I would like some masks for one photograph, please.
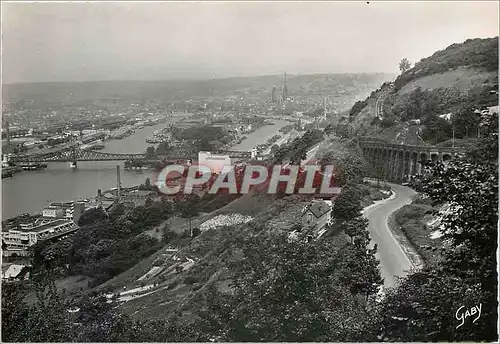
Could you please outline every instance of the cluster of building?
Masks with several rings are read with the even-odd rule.
[[[54,146],[75,141],[83,141],[79,144],[87,144],[91,141],[100,139],[125,137],[129,133],[134,131],[130,129],[138,129],[156,124],[168,116],[142,112],[131,118],[126,117],[122,114],[105,118],[100,117],[94,120],[89,118],[81,119],[75,119],[69,123],[64,122],[61,117],[61,122],[47,126],[43,130],[40,126],[39,129],[27,128],[17,125],[12,125],[8,116],[4,119],[2,127],[2,139],[4,139],[4,151],[17,153],[26,151],[34,148],[38,148],[42,149],[46,146]],[[124,133],[116,133],[125,127]]]
[[[87,204],[83,202],[53,202],[47,207],[43,209],[41,215],[29,216],[23,216],[5,221],[2,227],[2,250],[3,256],[24,256],[28,254],[29,247],[37,243],[38,241],[57,238],[72,233],[78,229],[77,221],[87,208]]]
[[[104,192],[98,190],[96,199],[88,200],[64,202],[51,202],[48,206],[44,208],[40,214],[34,215],[25,214],[2,222],[2,252],[3,256],[26,256],[30,247],[39,241],[59,238],[70,234],[79,229],[78,222],[81,215],[88,209],[99,207],[108,210],[114,205],[118,203],[124,203],[131,206],[143,206],[148,199],[152,199],[158,196],[156,192],[152,190],[142,190],[138,187],[126,188],[121,187],[119,166],[117,166],[117,187]]]

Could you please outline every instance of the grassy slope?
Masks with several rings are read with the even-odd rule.
[[[211,218],[220,214],[235,213],[241,213],[245,215],[255,216],[256,214],[265,209],[268,205],[272,204],[272,198],[266,195],[258,194],[259,195],[248,194],[241,197],[227,205],[211,213],[198,216],[192,219],[192,226],[195,227]],[[145,274],[151,267],[154,261],[158,259],[165,251],[166,248],[172,245],[166,245],[149,257],[140,262],[133,267],[127,270],[110,280],[102,284],[95,289],[99,289],[127,285],[135,285],[138,278]],[[164,222],[171,228],[174,229],[177,233],[181,233],[188,229],[188,225],[185,219],[174,217]]]
[[[471,40],[461,44],[455,44],[424,59],[416,64],[405,76],[400,83],[401,87],[391,98],[397,98],[414,90],[419,86],[423,90],[430,90],[438,88],[455,88],[463,92],[485,84],[493,86],[498,77],[498,72],[483,63],[479,63],[476,55],[480,55],[484,52],[490,54],[484,60],[492,60],[498,47],[493,51],[491,47],[495,46],[491,40]],[[401,124],[397,124],[389,128],[383,129],[371,126],[371,122],[375,116],[374,108],[376,99],[380,93],[376,92],[374,96],[368,98],[368,104],[355,118],[352,124],[358,135],[370,135],[382,137],[392,142],[399,135],[407,136],[403,142],[407,144],[423,144],[416,134],[417,127]],[[384,109],[390,109],[391,105],[386,103]],[[463,59],[464,55],[468,55],[470,59]],[[411,79],[404,82],[405,77]]]
[[[199,306],[201,291],[210,283],[215,282],[219,289],[227,291],[229,283],[224,271],[224,262],[236,253],[229,253],[230,243],[224,241],[230,238],[246,236],[254,230],[248,224],[230,227],[222,227],[216,230],[211,230],[204,232],[187,246],[180,250],[178,255],[190,257],[196,261],[195,265],[188,270],[180,273],[164,273],[166,277],[156,289],[158,291],[137,299],[126,302],[120,305],[120,310],[137,318],[142,319],[154,317],[163,317],[173,313],[179,313],[182,309],[184,316],[189,316],[189,309],[194,305]],[[249,195],[244,201],[240,199],[225,207],[224,211],[232,212],[241,210],[243,206],[248,205],[248,209],[255,209],[251,214],[255,216],[254,222],[276,230],[289,231],[291,227],[300,220],[301,210],[309,198],[295,195],[289,196],[282,199],[272,199],[267,195],[258,194],[253,196]],[[373,200],[381,199],[387,196],[369,185],[362,185],[366,199],[363,205],[371,204]],[[334,240],[338,240],[339,245],[349,243],[345,235],[340,235]],[[136,285],[132,282],[128,289]],[[156,278],[146,283],[152,283]],[[259,207],[254,203],[260,203]]]
[[[412,91],[419,87],[423,90],[430,90],[443,87],[455,87],[462,91],[464,91],[472,86],[485,83],[490,83],[489,81],[499,74],[492,71],[485,71],[478,68],[459,67],[442,73],[434,74],[427,76],[421,77],[409,82],[398,91],[398,94],[401,95]]]
[[[160,260],[164,262],[161,272],[156,276],[143,282],[147,284],[159,283],[151,292],[139,298],[120,304],[120,310],[137,318],[163,316],[178,311],[182,308],[189,307],[189,302],[198,302],[197,297],[201,290],[210,282],[215,282],[223,289],[227,289],[228,282],[224,275],[223,260],[227,259],[229,244],[226,239],[246,235],[253,230],[251,226],[243,225],[228,227],[222,227],[216,230],[205,231],[192,241],[187,240],[175,255],[179,257],[187,257],[196,261],[189,269],[179,273],[174,273],[174,268],[180,262],[170,259],[165,247],[133,267],[100,286],[99,289],[109,287],[121,292],[124,285],[129,290],[140,285],[137,279],[151,269],[155,261]],[[245,195],[225,206],[209,214],[205,214],[193,220],[193,226],[219,214],[238,213],[253,216],[256,224],[265,225],[277,230],[288,230],[300,220],[301,210],[310,197],[294,195],[277,200],[273,195],[259,193]],[[366,202],[362,205],[367,205],[386,196],[368,185],[363,185]],[[318,157],[326,150],[333,150],[345,144],[336,139],[327,139],[323,148],[316,153]],[[175,226],[176,231],[183,231],[186,226],[185,219],[169,219],[169,226]]]
[[[499,74],[497,72],[485,71],[475,68],[461,67],[442,73],[421,77],[411,81],[394,94],[393,97],[396,98],[414,90],[419,86],[423,90],[430,90],[442,87],[452,87],[457,88],[462,92],[474,87],[477,87],[484,84],[492,85],[493,78]],[[352,124],[355,130],[358,135],[376,136],[381,137],[390,142],[394,142],[417,145],[415,144],[424,145],[423,141],[421,141],[416,133],[420,126],[414,125],[408,125],[404,123],[398,123],[388,128],[377,128],[370,125],[375,116],[375,103],[379,93],[378,91],[374,97],[369,97],[367,105],[355,118]]]
[[[374,94],[374,95],[369,97],[367,101],[367,105],[361,110],[361,112],[356,115],[351,125],[352,127],[358,135],[367,135],[367,136],[372,134],[375,128],[371,126],[371,124],[376,115],[375,112],[375,106],[377,99],[380,95],[380,91],[378,89]]]
[[[123,303],[119,308],[124,312],[139,318],[163,316],[189,306],[189,302],[193,301],[199,293],[208,283],[218,281],[224,285],[225,279],[224,275],[223,262],[230,244],[224,242],[229,238],[246,235],[252,229],[247,225],[232,226],[204,232],[187,246],[179,251],[178,256],[185,256],[193,259],[197,262],[191,269],[178,273],[165,272],[164,282],[160,282],[159,291],[140,298]],[[253,209],[252,215],[257,215],[257,222],[263,224],[269,224],[276,228],[288,229],[292,220],[300,216],[301,201],[299,196],[290,196],[280,200],[273,200],[267,195],[258,194],[253,196],[249,194],[245,201],[249,209]],[[244,205],[242,200],[233,204],[227,205],[223,211],[233,212],[240,209]],[[128,286],[129,290],[136,283],[132,283]],[[147,282],[152,283],[156,278]],[[134,275],[139,276],[139,271]]]

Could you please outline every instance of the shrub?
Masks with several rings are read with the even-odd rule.
[[[411,220],[418,219],[422,218],[426,213],[426,212],[430,210],[426,207],[411,205],[407,205],[403,207],[402,206],[401,210],[396,213],[396,220],[397,224],[402,225],[406,223]]]
[[[190,285],[191,285],[198,282],[199,280],[199,278],[193,275],[189,274],[184,278],[183,283]]]
[[[383,128],[387,128],[392,126],[395,125],[395,121],[394,120],[390,120],[390,119],[385,118],[380,121],[380,126]]]

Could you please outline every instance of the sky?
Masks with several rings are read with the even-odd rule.
[[[287,73],[291,74],[397,72],[399,59],[406,57],[413,63],[454,43],[460,43],[469,38],[498,36],[499,24],[499,5],[497,1],[441,2],[390,2],[372,1],[368,4],[362,2],[261,2],[257,3],[229,2],[182,3],[168,2],[142,3],[136,2],[36,3],[2,2],[2,82],[7,83],[52,81],[139,80],[197,79]]]

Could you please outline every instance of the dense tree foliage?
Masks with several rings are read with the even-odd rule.
[[[162,141],[164,142],[160,142],[156,148],[156,149],[155,153],[159,155],[165,155],[169,153],[172,149],[172,148],[169,142],[167,141]]]
[[[146,154],[149,156],[154,156],[156,153],[155,147],[151,146],[148,146],[146,150]]]
[[[362,209],[359,195],[357,191],[353,185],[349,185],[344,187],[343,188],[341,193],[336,199],[332,211],[332,215],[337,219],[342,222],[352,219],[356,218],[359,214]]]
[[[276,162],[281,163],[288,160],[293,164],[300,164],[300,161],[305,159],[307,154],[308,150],[318,143],[323,139],[323,132],[318,130],[313,129],[305,132],[304,135],[295,139],[289,144],[283,145],[275,152],[274,157]]]
[[[436,205],[448,205],[453,211],[442,214],[442,231],[446,244],[442,250],[442,260],[402,279],[395,289],[389,290],[381,305],[374,300],[382,282],[374,249],[370,249],[367,222],[361,215],[362,187],[355,182],[364,174],[360,164],[348,165],[355,153],[343,162],[350,172],[345,172],[346,182],[333,210],[335,222],[351,240],[342,234],[317,240],[307,240],[313,234],[303,229],[295,238],[255,220],[244,226],[245,230],[209,242],[211,263],[197,264],[183,280],[186,285],[200,280],[204,283],[196,303],[189,308],[188,316],[183,316],[182,310],[164,319],[135,321],[117,312],[115,302],[97,294],[92,294],[70,301],[55,289],[51,275],[45,271],[68,262],[70,269],[95,269],[93,277],[97,278],[106,271],[115,273],[132,261],[137,261],[145,246],[152,247],[155,243],[146,241],[143,231],[150,228],[175,211],[181,211],[182,206],[170,207],[166,203],[156,202],[134,209],[118,207],[105,216],[100,211],[93,211],[97,221],[88,216],[83,219],[81,234],[70,241],[62,240],[55,245],[35,245],[32,279],[37,301],[31,305],[25,303],[23,285],[2,284],[2,341],[90,341],[94,342],[127,341],[376,341],[493,341],[497,339],[497,277],[495,264],[498,215],[498,115],[482,118],[481,126],[482,138],[476,149],[462,157],[457,157],[446,164],[428,164],[430,174],[422,181],[422,189]],[[465,319],[464,325],[457,328],[456,311],[462,306],[469,308],[481,304],[481,317],[473,323],[473,317]],[[212,276],[219,276],[230,283],[230,289],[221,290]],[[200,200],[186,200],[185,206],[196,205]],[[92,273],[81,270],[77,273]],[[215,195],[213,201],[222,195]]]
[[[70,237],[54,243],[42,242],[37,243],[32,249],[34,253],[34,266],[44,265],[51,268],[60,268],[67,265],[64,274],[73,275],[84,275],[94,279],[94,284],[99,284],[113,277],[129,268],[161,247],[161,243],[157,240],[142,233],[146,230],[152,228],[168,218],[174,210],[170,203],[157,201],[133,208],[127,208],[123,205],[117,205],[107,214],[100,208],[91,209],[85,212],[80,219],[79,223],[81,227],[75,234]]]
[[[365,101],[358,101],[354,104],[349,113],[349,117],[350,119],[354,118],[357,114],[359,114],[364,107],[366,107],[367,103],[367,100],[363,100]]]
[[[381,279],[375,264],[366,264],[363,260],[370,256],[366,251],[342,241],[340,237],[330,239],[306,242],[307,232],[303,232],[294,240],[289,239],[287,234],[262,234],[245,238],[241,247],[241,258],[233,260],[230,264],[232,290],[228,295],[212,290],[208,298],[208,309],[200,314],[208,323],[215,338],[225,341],[350,341],[376,339],[376,331],[371,326],[370,317],[360,316],[366,312],[367,301],[358,295],[372,295],[376,291],[365,287],[366,283],[380,283]],[[351,275],[354,268],[358,272],[360,278]],[[379,277],[374,279],[365,279],[370,274]]]
[[[392,106],[388,112],[384,113],[384,121],[387,120],[389,124],[393,125],[395,120],[403,121],[420,120],[421,124],[425,126],[422,132],[422,139],[432,144],[435,144],[452,138],[454,127],[455,131],[455,138],[459,138],[473,137],[477,136],[477,125],[479,122],[479,117],[474,111],[477,109],[483,109],[488,106],[492,106],[498,104],[498,99],[496,95],[491,93],[492,85],[484,84],[480,84],[463,91],[456,87],[445,87],[429,90],[423,90],[419,87],[410,92],[397,96]],[[439,116],[452,112],[452,120],[449,121]]]
[[[180,141],[185,141],[189,142],[195,152],[202,151],[212,151],[222,147],[223,145],[227,144],[231,141],[231,137],[227,131],[223,128],[218,126],[212,126],[205,125],[201,126],[195,126],[183,129],[172,130],[173,138]]]
[[[71,324],[67,321],[67,312],[68,304],[57,292],[51,276],[42,269],[42,272],[32,275],[31,280],[36,297],[35,303],[30,306],[24,301],[27,291],[21,283],[2,283],[2,341],[17,342],[61,342],[70,340],[70,328]]]
[[[437,115],[429,114],[421,123],[426,126],[422,131],[421,138],[425,141],[435,145],[441,142],[443,142],[452,137],[453,133],[452,125],[445,119],[438,117]]]
[[[443,260],[435,266],[430,266],[418,273],[413,274],[403,281],[398,289],[387,298],[385,308],[388,315],[384,324],[388,338],[399,341],[409,341],[478,340],[493,341],[497,339],[497,280],[496,263],[498,208],[498,116],[485,116],[481,124],[485,134],[480,145],[466,156],[452,160],[448,165],[436,164],[429,164],[430,176],[423,180],[422,188],[435,204],[447,205],[451,211],[441,214],[443,239],[447,243],[442,250]],[[459,307],[464,306],[469,309],[480,304],[482,308],[481,317],[476,323],[472,322],[473,318],[466,319],[463,327],[457,328],[460,323],[455,317]]]
[[[57,292],[51,272],[42,269],[32,276],[31,280],[36,296],[35,303],[27,304],[24,300],[27,290],[19,283],[8,283],[2,285],[2,342],[123,342],[137,340],[138,327],[127,317],[120,314],[116,311],[116,304],[113,300],[109,300],[102,294],[91,293],[71,300],[66,298],[64,294]]]
[[[329,124],[325,127],[324,132],[327,135],[331,135],[334,131],[335,128],[334,127],[332,124]]]
[[[320,164],[324,166],[327,165],[333,165],[335,168],[335,178],[337,185],[342,186],[349,182],[353,184],[361,183],[363,179],[366,175],[369,169],[369,165],[366,161],[356,149],[353,145],[343,145],[342,146],[324,153],[320,160]]]
[[[178,203],[178,207],[180,216],[186,219],[188,223],[190,235],[192,236],[192,218],[198,215],[201,207],[201,198],[194,194],[188,194],[183,200],[183,201]]]

